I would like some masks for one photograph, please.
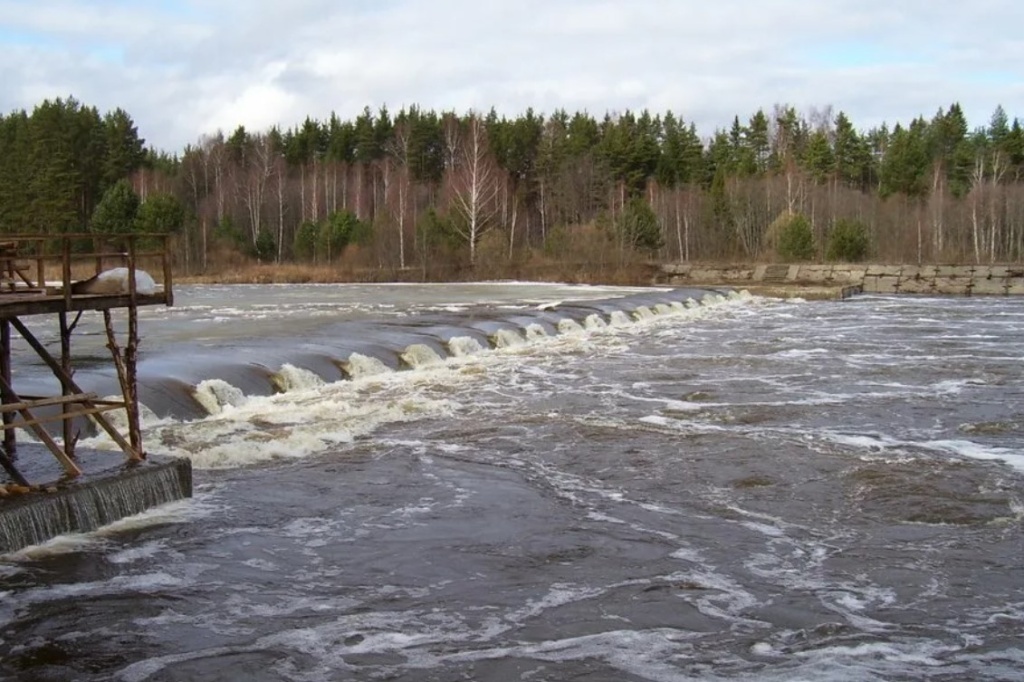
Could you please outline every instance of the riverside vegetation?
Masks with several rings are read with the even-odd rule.
[[[523,113],[517,116],[429,111],[413,106],[396,112],[366,109],[353,119],[306,120],[292,128],[218,133],[172,152],[147,147],[130,115],[121,109],[103,114],[69,96],[0,117],[0,233],[173,232],[179,275],[238,281],[416,280],[497,277],[630,282],[646,278],[651,263],[670,261],[856,261],[984,263],[1024,260],[1024,129],[999,106],[986,125],[971,130],[959,103],[938,110],[932,117],[859,131],[846,114],[828,108],[802,113],[787,105],[757,111],[743,122],[739,116],[706,139],[675,113],[626,112],[595,117],[586,112]]]

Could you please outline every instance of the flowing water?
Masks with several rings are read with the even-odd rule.
[[[63,538],[0,560],[0,678],[15,680],[717,680],[1008,680],[1024,678],[1024,299],[858,298],[843,302],[785,302],[701,294],[515,284],[408,286],[195,287],[179,291],[179,307],[144,311],[142,377],[148,451],[193,458],[197,495],[85,536]],[[102,388],[111,381],[99,361],[102,339],[85,321],[80,331],[81,382]],[[31,385],[39,374],[25,355],[15,380]]]

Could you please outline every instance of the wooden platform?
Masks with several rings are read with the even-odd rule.
[[[116,443],[131,464],[142,462],[146,456],[142,443],[137,399],[136,370],[139,337],[137,327],[139,306],[174,304],[167,235],[115,234],[61,234],[49,235],[6,235],[0,239],[0,417],[3,432],[0,465],[12,482],[23,488],[29,483],[15,440],[16,429],[27,429],[49,450],[69,481],[84,473],[74,449],[81,433],[80,419],[89,419]],[[72,336],[82,315],[88,311],[101,311],[112,361],[122,390],[123,400],[101,400],[75,383],[71,347]],[[12,332],[17,332],[52,372],[62,389],[58,396],[24,396],[15,388],[11,363]],[[21,318],[34,315],[57,315],[60,332],[60,350],[48,349]],[[104,414],[113,410],[125,410],[129,429],[126,439]],[[113,309],[124,309],[127,317],[122,341],[118,341]],[[161,249],[145,251],[139,245],[151,246],[161,244]]]
[[[0,318],[30,315],[41,315],[85,311],[99,311],[117,308],[126,308],[133,304],[132,298],[129,294],[115,295],[72,294],[69,300],[61,292],[51,292],[32,290],[0,292]],[[164,290],[151,295],[135,294],[134,305],[138,306],[159,305],[170,305],[170,298]]]

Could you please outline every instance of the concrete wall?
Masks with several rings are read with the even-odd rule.
[[[864,292],[948,295],[1024,295],[1024,266],[1012,266],[1000,265],[988,266],[821,264],[774,264],[713,266],[696,264],[674,263],[663,266],[662,270],[672,284],[783,284],[829,286],[861,286]]]

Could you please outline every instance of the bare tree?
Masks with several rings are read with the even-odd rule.
[[[397,165],[397,186],[398,204],[395,212],[397,217],[397,230],[399,245],[399,268],[404,270],[406,266],[406,248],[405,244],[406,218],[411,180],[408,164],[411,130],[409,123],[407,121],[395,126],[394,135],[388,147],[387,151],[390,157],[394,158]]]
[[[454,222],[454,228],[469,245],[471,264],[476,263],[476,248],[481,236],[493,227],[497,207],[496,202],[501,185],[500,170],[490,151],[485,124],[475,113],[470,113],[465,122],[465,128],[454,158],[456,166],[448,170],[449,184],[452,190],[452,201],[455,209],[464,220]]]
[[[276,157],[273,143],[269,135],[259,134],[251,137],[244,160],[238,191],[249,218],[250,230],[251,244],[256,245],[262,226],[262,216],[267,186],[276,169]]]

